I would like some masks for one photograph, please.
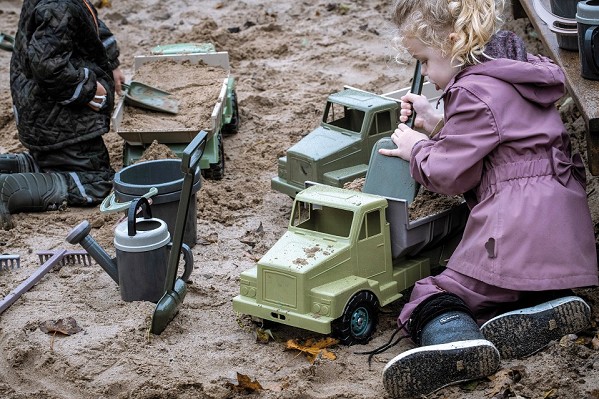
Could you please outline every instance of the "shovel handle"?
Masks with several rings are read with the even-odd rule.
[[[421,73],[421,65],[420,61],[417,61],[416,64],[412,81],[410,92],[419,95],[421,94],[424,81],[424,78]],[[408,119],[405,123],[409,128],[413,128],[416,116],[416,112],[412,108],[412,114],[408,118]]]

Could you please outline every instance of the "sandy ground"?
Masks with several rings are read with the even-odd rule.
[[[335,361],[322,357],[312,363],[299,351],[285,349],[287,339],[323,338],[299,329],[279,327],[271,329],[274,339],[257,344],[255,324],[233,312],[230,300],[237,294],[239,273],[251,267],[285,230],[291,203],[289,198],[270,189],[270,178],[276,174],[276,160],[290,146],[317,125],[327,95],[348,85],[381,93],[408,86],[412,67],[394,63],[388,14],[389,2],[380,0],[333,3],[322,1],[274,1],[112,0],[112,5],[100,8],[100,15],[119,38],[123,70],[131,78],[134,56],[147,54],[154,45],[178,42],[213,42],[218,50],[230,52],[232,74],[236,77],[242,125],[237,135],[225,137],[226,169],[223,181],[205,181],[197,197],[198,244],[194,248],[195,267],[179,314],[160,336],[147,333],[154,305],[148,302],[122,302],[118,287],[97,264],[66,266],[51,272],[0,317],[0,398],[225,398],[248,397],[279,398],[385,398],[380,374],[386,362],[411,344],[404,343],[374,358],[370,368],[365,357],[353,352],[377,348],[390,338],[401,302],[385,307],[374,339],[365,347],[331,346]],[[583,334],[568,337],[526,360],[503,361],[501,370],[490,379],[442,389],[433,398],[599,398],[599,358],[596,347],[597,289],[580,290],[594,308],[594,327]],[[21,268],[0,272],[0,294],[4,296],[35,271],[39,264],[36,251],[81,248],[65,243],[66,234],[84,219],[93,224],[92,235],[110,254],[114,254],[112,230],[119,215],[100,213],[98,207],[40,214],[15,214],[16,229],[0,232],[0,252],[21,255]],[[0,50],[0,153],[23,150],[16,137],[8,83],[10,53]],[[576,147],[585,150],[584,122],[571,102],[566,99],[561,110]],[[0,9],[0,31],[15,34],[21,1],[4,0]],[[72,317],[82,330],[71,335],[45,333],[40,323]],[[122,140],[114,132],[105,136],[116,170],[122,168]],[[597,178],[591,177],[589,200],[596,225],[599,220]],[[528,38],[531,52],[543,51],[532,35],[528,35],[525,20],[510,25]],[[251,394],[239,387],[238,373],[263,388]]]

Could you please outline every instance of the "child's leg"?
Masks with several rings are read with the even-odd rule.
[[[97,137],[89,140],[71,145],[55,151],[31,152],[43,172],[53,172],[61,174],[67,180],[68,194],[67,203],[72,206],[79,206],[94,205],[102,201],[111,191],[114,172],[110,165],[110,158],[102,137]]]
[[[499,353],[492,343],[485,339],[466,304],[455,295],[446,292],[442,292],[427,297],[414,310],[410,319],[410,330],[413,340],[422,346],[402,353],[390,361],[385,367],[383,373],[383,380],[385,388],[392,397],[400,398],[417,397],[429,394],[445,386],[465,381],[482,378],[492,374],[499,368]]]
[[[556,299],[534,306],[505,313],[495,317],[482,325],[481,330],[486,338],[495,344],[504,358],[519,358],[531,355],[546,347],[551,341],[560,339],[564,335],[578,332],[590,326],[591,309],[581,298],[574,296],[569,296]]]

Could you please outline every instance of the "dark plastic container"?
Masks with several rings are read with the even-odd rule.
[[[592,80],[599,80],[599,0],[587,0],[578,3],[576,18],[578,30],[579,53],[581,66],[581,77]]]
[[[577,6],[578,0],[551,0],[550,2],[551,12],[556,15],[564,18],[571,19],[574,25],[576,21],[575,19],[577,11]],[[563,49],[573,51],[578,51],[578,39],[576,34],[570,35],[556,33],[558,46]],[[569,26],[563,26],[558,23],[557,26],[561,28],[569,28]]]
[[[124,168],[115,174],[113,183],[116,200],[120,202],[131,201],[146,194],[152,187],[156,187],[158,191],[151,199],[152,214],[157,218],[166,222],[170,236],[174,236],[177,211],[180,199],[184,175],[181,169],[181,159],[164,159],[137,163]],[[191,247],[195,246],[197,238],[197,218],[196,193],[201,187],[201,175],[199,169],[195,175],[188,211],[183,239],[184,243]]]

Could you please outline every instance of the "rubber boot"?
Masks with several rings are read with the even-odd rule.
[[[430,394],[444,387],[461,382],[482,378],[493,374],[499,369],[500,361],[499,352],[492,343],[485,339],[475,321],[465,306],[455,306],[450,302],[455,302],[455,297],[446,304],[444,296],[449,294],[442,294],[416,309],[410,322],[410,330],[416,342],[423,346],[402,353],[387,363],[383,371],[384,386],[388,394],[395,398],[413,398]],[[414,317],[426,320],[420,329],[413,321]],[[411,328],[418,328],[414,332]]]
[[[48,210],[64,209],[66,207],[67,191],[67,185],[66,180],[62,175],[55,173],[14,173],[0,175],[0,216],[3,229],[8,230],[14,227],[11,214],[25,211],[30,212],[42,212]]]
[[[551,341],[558,340],[565,335],[576,333],[590,326],[591,320],[591,310],[584,300],[575,296],[567,296],[530,307],[505,313],[489,320],[481,326],[481,331],[488,340],[494,343],[503,358],[522,358],[536,353],[549,345]]]
[[[15,173],[38,172],[37,168],[33,159],[29,154],[25,152],[26,153],[8,154],[0,154],[0,174]]]

